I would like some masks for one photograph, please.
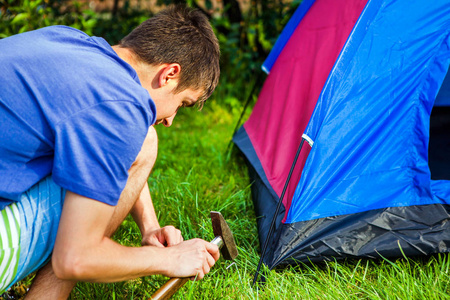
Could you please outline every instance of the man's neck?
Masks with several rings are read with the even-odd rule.
[[[136,72],[143,87],[146,88],[150,93],[150,90],[158,87],[157,81],[155,81],[159,72],[159,67],[147,64],[139,60],[136,55],[131,49],[123,47],[119,45],[114,45],[116,46],[112,46],[113,49],[121,59],[128,63]]]
[[[127,48],[121,47],[120,45],[119,45],[112,46],[113,49],[120,58],[129,64],[136,70],[138,63],[138,59],[137,61],[136,56],[133,51]]]

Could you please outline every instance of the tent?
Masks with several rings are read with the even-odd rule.
[[[450,124],[449,120],[450,90],[450,0],[304,0],[289,21],[263,65],[268,74],[250,117],[234,135],[233,140],[246,157],[252,182],[252,192],[258,223],[260,243],[264,247],[261,259],[270,268],[300,262],[314,262],[346,258],[370,258],[426,255],[450,251]],[[432,112],[437,114],[432,126],[436,126],[437,144],[429,152],[430,118]],[[431,161],[444,172],[430,170]],[[435,152],[442,157],[434,161],[430,156]]]

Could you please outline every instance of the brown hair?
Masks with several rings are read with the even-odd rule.
[[[120,42],[120,46],[131,49],[143,62],[153,65],[169,63],[178,63],[181,67],[180,80],[173,93],[178,93],[188,88],[195,90],[204,90],[199,102],[206,100],[214,90],[218,83],[220,72],[219,62],[220,52],[218,41],[207,18],[203,13],[196,9],[189,8],[183,5],[176,5],[167,8],[142,23],[124,38]]]

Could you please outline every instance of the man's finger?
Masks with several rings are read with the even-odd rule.
[[[218,246],[210,243],[207,243],[206,246],[207,251],[209,252],[216,262],[220,257],[220,254]]]
[[[167,246],[173,246],[182,242],[183,240],[181,233],[181,231],[172,226],[166,226],[161,229],[164,237],[167,244]]]
[[[161,247],[165,247],[164,246],[158,238],[159,237],[153,236],[150,238],[146,239],[142,241],[142,245]]]
[[[203,265],[203,274],[205,274],[209,273],[210,269],[211,269],[209,263],[209,262],[207,259]]]
[[[161,243],[158,239],[154,239],[154,243],[151,245],[162,248],[166,247],[164,245],[164,244]]]
[[[216,261],[211,255],[207,255],[207,262],[209,266],[210,267],[214,266],[214,265]]]

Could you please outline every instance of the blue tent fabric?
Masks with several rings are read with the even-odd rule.
[[[290,223],[318,218],[355,213],[387,207],[432,204],[450,204],[450,199],[433,194],[427,151],[429,120],[434,101],[448,69],[450,61],[450,6],[448,1],[434,1],[424,6],[422,1],[398,1],[384,1],[380,8],[379,1],[369,1],[359,23],[368,23],[369,27],[357,26],[344,49],[323,90],[305,134],[311,138],[314,142],[291,206],[286,222]],[[438,183],[450,189],[450,182]]]
[[[311,148],[289,207],[283,208],[278,215],[273,215],[276,197],[253,150],[253,146],[243,127],[235,134],[234,141],[249,159],[250,176],[255,179],[252,191],[258,218],[260,241],[268,240],[269,249],[261,259],[270,268],[298,262],[314,262],[344,258],[368,258],[425,255],[450,251],[450,177],[429,170],[450,160],[450,2],[446,0],[427,1],[423,0],[369,0],[340,53],[324,85],[303,136]],[[286,27],[262,68],[268,73],[295,29],[313,5],[322,0],[304,0]],[[266,236],[268,222],[264,217],[273,216],[276,226],[273,236]],[[281,104],[283,99],[273,99]]]

